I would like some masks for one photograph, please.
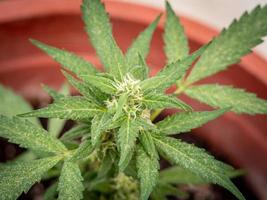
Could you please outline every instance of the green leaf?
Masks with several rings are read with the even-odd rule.
[[[116,92],[116,88],[114,87],[115,83],[115,82],[108,78],[99,76],[88,75],[84,75],[83,77],[82,75],[83,80],[87,83],[94,86],[103,92],[109,94],[114,94]]]
[[[55,90],[46,85],[42,85],[43,90],[50,96],[52,97],[54,101],[59,100],[65,97],[63,94],[61,94]]]
[[[164,75],[160,76],[156,75],[156,76],[151,77],[140,82],[140,86],[142,90],[146,93],[148,93],[152,91],[159,90],[160,87],[160,90],[163,84],[166,80],[166,76]]]
[[[202,149],[196,147],[191,144],[188,144],[176,139],[168,137],[154,137],[154,141],[159,151],[172,162],[196,174],[205,180],[222,186],[230,191],[240,200],[246,200],[240,192],[227,176],[226,174],[229,170],[229,166],[222,163],[222,162],[215,160],[212,156],[208,154]]]
[[[179,166],[174,166],[165,169],[160,172],[159,181],[159,182],[163,183],[174,184],[207,184],[208,182],[202,178],[191,172]],[[230,171],[226,171],[226,175],[230,178],[234,178],[240,176],[244,174],[243,170],[228,170]]]
[[[78,164],[71,162],[65,161],[59,178],[58,190],[59,192],[58,200],[79,200],[83,198],[83,193],[84,187],[82,181],[83,181],[83,177],[81,176],[81,172],[79,168]]]
[[[156,131],[157,127],[153,124],[149,118],[146,119],[142,117],[137,117],[135,120],[135,124],[138,126],[139,130],[148,131]],[[148,115],[149,113],[150,115],[150,111],[148,110],[145,112],[149,112]]]
[[[176,186],[174,186],[170,184],[160,183],[160,181],[154,189],[151,195],[151,199],[154,200],[168,200],[168,197],[173,196],[178,198],[179,199],[187,199],[189,198],[189,194],[180,189]]]
[[[93,151],[92,143],[90,139],[87,139],[83,141],[80,145],[75,151],[73,155],[70,157],[69,161],[73,162],[77,161],[81,159],[86,159]]]
[[[262,7],[258,6],[253,11],[248,14],[247,12],[237,21],[235,19],[228,29],[224,29],[218,37],[214,39],[211,44],[196,64],[187,80],[190,83],[192,83],[226,69],[230,65],[238,62],[240,58],[250,52],[250,49],[262,42],[261,38],[267,34],[267,6]]]
[[[156,124],[159,130],[163,133],[167,135],[171,135],[181,133],[188,132],[192,129],[197,128],[210,121],[220,116],[229,110],[230,109],[218,109],[220,110],[201,112],[187,112],[177,113],[168,117],[161,121]]]
[[[106,112],[105,112],[101,115],[97,115],[93,118],[92,122],[91,131],[91,140],[92,144],[94,147],[98,144],[99,144],[102,134],[106,131],[108,126],[111,122],[111,116]]]
[[[29,148],[39,151],[55,153],[62,153],[66,151],[67,150],[63,144],[58,140],[52,136],[46,131],[38,126],[35,125],[31,123],[27,120],[23,120],[16,117],[11,118],[4,116],[0,115],[0,136],[9,139],[10,142],[18,144],[22,147]]]
[[[145,95],[142,101],[147,108],[150,109],[169,108],[176,108],[188,111],[191,111],[192,109],[191,107],[177,98],[178,97],[168,95],[152,93],[148,93],[150,94]]]
[[[127,102],[128,96],[128,95],[129,94],[125,93],[121,95],[118,100],[118,103],[115,114],[114,113],[113,121],[115,121],[120,117],[122,116],[123,112],[123,108]]]
[[[126,57],[128,61],[131,66],[131,68],[134,66],[139,64],[138,59],[139,59],[139,55],[144,58],[146,58],[146,57],[149,52],[151,39],[154,32],[160,19],[161,15],[159,15],[144,31],[140,33],[136,39],[135,39],[128,50],[127,49]]]
[[[57,138],[60,134],[62,130],[65,125],[66,121],[65,120],[57,119],[49,119],[47,125],[47,129],[51,135],[52,135]]]
[[[159,90],[163,91],[169,87],[186,74],[186,72],[193,62],[194,61],[203,53],[208,46],[209,45],[205,45],[193,53],[189,56],[182,59],[174,62],[166,66],[159,72],[158,72],[156,76],[152,77],[141,82],[140,84],[143,89],[147,91]]]
[[[151,157],[147,154],[146,153],[142,147],[143,146],[139,146],[139,148],[137,150],[136,161],[138,177],[140,180],[140,200],[146,200],[148,199],[150,194],[157,183],[159,172],[158,173],[159,168],[159,164],[158,160],[154,157]]]
[[[96,104],[101,104],[100,101],[104,99],[102,98],[106,99],[106,95],[100,91],[100,90],[96,88],[91,85],[90,86],[85,83],[75,79],[74,77],[65,71],[62,71],[63,74],[71,85],[77,89],[80,93],[81,94],[85,97],[90,101]]]
[[[184,29],[180,22],[179,18],[178,18],[168,2],[166,1],[167,18],[166,21],[164,30],[164,34],[165,52],[168,59],[168,63],[172,63],[185,57],[188,56],[189,51],[188,42],[184,32]]]
[[[59,157],[50,157],[42,159],[41,159],[29,162],[22,162],[12,165],[8,165],[2,168],[1,167],[0,176],[0,199],[5,200],[14,200],[18,198],[21,194],[22,192],[26,192],[30,189],[33,184],[40,181],[45,172],[46,172],[58,163],[59,159]]]
[[[92,64],[85,60],[83,58],[76,55],[67,51],[63,50],[47,45],[36,40],[30,40],[33,44],[45,52],[49,55],[56,61],[62,65],[62,67],[74,73],[79,76],[83,74],[95,74],[97,71]]]
[[[54,183],[48,187],[44,193],[43,198],[43,200],[56,200],[57,192],[58,183],[56,182]]]
[[[204,184],[208,182],[204,180],[200,177],[190,171],[183,168],[179,166],[172,166],[174,167],[167,168],[163,170],[160,172],[159,181],[160,183],[177,184]]]
[[[25,151],[17,156],[14,160],[10,161],[8,161],[8,163],[12,163],[12,164],[17,162],[26,161],[30,161],[36,159],[37,156],[35,151],[34,153],[32,150],[27,150],[29,151]]]
[[[132,156],[132,152],[134,151],[136,139],[138,135],[138,131],[139,131],[136,127],[135,121],[129,118],[131,117],[128,117],[122,124],[118,132],[118,142],[120,150],[119,168],[121,172],[122,171],[126,168],[130,161]]]
[[[85,135],[89,135],[91,131],[90,128],[90,126],[83,124],[79,125],[78,125],[65,132],[61,137],[60,139],[66,141],[66,140],[70,140],[77,139]]]
[[[85,98],[83,97],[76,96],[74,97],[67,97],[51,104],[44,108],[40,109],[27,113],[18,115],[18,116],[23,117],[36,117],[55,118],[63,119],[82,120],[87,120],[94,116],[96,114],[103,112],[103,108],[100,107],[90,102]]]
[[[0,114],[7,116],[14,116],[20,113],[22,113],[32,111],[32,107],[20,96],[16,94],[10,89],[8,88],[3,87],[5,86],[0,85]],[[40,124],[37,118],[32,118],[30,121],[35,124],[37,125],[41,125]]]
[[[109,151],[105,152],[104,157],[102,161],[102,162],[97,174],[97,179],[98,179],[102,180],[101,179],[106,177],[110,170],[112,169],[114,160],[114,155],[110,149]]]
[[[225,108],[226,107],[231,107],[231,111],[238,113],[257,114],[267,114],[267,101],[263,99],[258,98],[255,94],[246,92],[242,89],[237,89],[230,86],[219,85],[211,84],[205,84],[207,85],[194,86],[189,88],[184,91],[189,96],[213,107]]]
[[[112,29],[109,21],[108,16],[102,3],[98,0],[84,0],[81,8],[83,13],[83,19],[86,26],[86,30],[90,38],[90,40],[102,62],[107,70],[117,78],[117,79],[122,80],[127,71],[128,67],[124,56],[113,37],[112,33]]]
[[[122,123],[122,122],[126,120],[127,116],[123,115],[123,116],[119,118],[115,121],[113,121],[109,124],[108,125],[107,129],[115,129],[120,127]]]
[[[158,154],[155,147],[153,139],[151,135],[153,133],[146,131],[140,131],[140,134],[139,139],[142,145],[142,146],[148,155],[152,158],[158,158]]]
[[[143,80],[148,78],[149,76],[149,68],[146,63],[145,59],[139,54],[138,61],[138,62],[134,67],[133,65],[129,71],[132,76],[133,74],[133,77],[139,80]]]
[[[66,122],[65,120],[55,119],[49,119],[47,123],[47,129],[49,133],[57,138],[60,134]],[[43,88],[53,99],[55,101],[65,98],[66,95],[69,95],[70,91],[69,92],[69,87],[67,84],[63,84],[59,92],[56,91],[49,87],[45,85],[43,85]]]

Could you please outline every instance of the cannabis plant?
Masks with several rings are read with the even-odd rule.
[[[170,5],[166,2],[166,19],[164,37],[167,64],[153,77],[149,77],[149,68],[145,60],[148,53],[152,35],[160,19],[160,15],[135,39],[124,55],[113,38],[111,26],[103,5],[99,0],[84,0],[81,8],[86,31],[102,63],[105,71],[100,71],[87,61],[67,51],[52,47],[35,40],[30,41],[62,65],[62,72],[70,84],[80,92],[80,96],[63,95],[45,86],[46,91],[52,96],[53,100],[47,107],[23,113],[13,117],[0,115],[0,136],[29,150],[34,156],[9,162],[0,166],[0,200],[17,199],[23,192],[27,192],[33,184],[43,179],[53,178],[53,184],[48,188],[44,198],[49,199],[57,198],[62,200],[97,199],[131,200],[138,199],[165,199],[167,195],[184,196],[175,185],[186,183],[215,183],[227,189],[240,200],[245,199],[230,179],[235,172],[232,167],[217,160],[204,150],[175,138],[174,135],[187,132],[204,124],[222,115],[228,111],[247,114],[267,114],[267,101],[259,98],[254,94],[227,85],[211,84],[194,84],[198,81],[225,69],[230,65],[236,63],[255,46],[261,42],[261,38],[267,34],[267,6],[257,7],[249,13],[245,13],[240,19],[235,21],[208,44],[190,54],[187,40],[182,26]],[[42,129],[34,117],[75,121],[75,126],[59,137],[58,129],[49,131]],[[182,92],[216,109],[209,111],[194,111],[191,106],[177,98]],[[154,121],[164,108],[176,108],[178,112],[156,123]],[[160,172],[159,160],[161,156],[175,166]],[[171,94],[165,94],[166,88],[176,85],[176,91]],[[53,121],[57,124],[63,121]]]

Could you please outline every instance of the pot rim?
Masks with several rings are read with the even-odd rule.
[[[44,4],[40,4],[40,2],[33,0],[13,0],[11,1],[5,1],[0,3],[0,13],[5,13],[4,15],[0,15],[0,24],[24,19],[28,19],[34,17],[43,17],[49,15],[53,15],[76,14],[80,15],[80,10],[81,0],[46,0]],[[105,0],[105,5],[108,11],[112,17],[147,24],[151,23],[159,13],[163,13],[163,11],[159,9],[150,7],[143,5],[120,1]],[[212,38],[216,36],[219,32],[209,26],[184,16],[180,16],[181,23],[184,25],[186,34],[188,37],[202,44],[208,43]],[[246,71],[259,79],[265,85],[267,85],[267,73],[262,73],[265,69],[266,71],[267,59],[254,52],[248,55],[244,56],[241,60],[240,66]],[[160,20],[158,27],[163,29],[164,25],[164,20]],[[136,15],[136,9],[140,13],[146,13],[146,15]],[[21,12],[17,12],[18,9]]]
[[[33,0],[14,0],[10,1],[5,1],[0,3],[0,13],[5,13],[4,15],[0,15],[0,24],[9,23],[25,19],[29,19],[38,17],[40,18],[53,15],[80,15],[80,8],[81,0],[46,0],[44,5],[40,5],[40,2]],[[132,3],[119,1],[105,0],[105,4],[108,11],[113,18],[121,19],[147,24],[151,23],[162,10]],[[208,26],[194,20],[192,20],[187,17],[180,16],[180,19],[185,28],[186,35],[193,40],[201,44],[207,43],[218,34],[218,31]],[[267,73],[261,73],[266,70],[267,60],[255,53],[251,53],[241,59],[241,63],[239,64],[242,69],[256,77],[267,87]],[[160,20],[158,27],[163,30],[164,24],[164,20]],[[1,74],[5,70],[15,70],[15,68],[0,69]],[[258,188],[254,186],[255,191],[264,195]],[[140,13],[146,13],[146,15],[136,15],[136,9]],[[43,59],[42,55],[39,59]],[[15,12],[19,10],[22,12]],[[239,122],[241,119],[237,119]],[[28,58],[26,58],[26,63]]]

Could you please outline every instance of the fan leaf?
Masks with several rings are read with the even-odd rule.
[[[201,112],[187,112],[177,113],[168,117],[161,121],[156,124],[159,130],[163,133],[167,135],[171,135],[181,133],[188,132],[192,129],[197,128],[214,119],[222,115],[227,111],[230,109],[220,109],[220,110]]]
[[[262,42],[261,38],[267,34],[267,4],[263,7],[257,6],[252,12],[248,13],[244,13],[242,17],[238,20],[234,20],[230,26],[222,31],[220,35],[213,40],[211,44],[205,52],[201,57],[191,72],[187,80],[188,83],[192,83],[226,69],[230,65],[239,62],[240,58],[246,54],[250,53],[250,49]]]
[[[92,85],[100,90],[105,93],[110,94],[114,94],[116,92],[116,88],[114,87],[115,83],[115,82],[108,78],[100,76],[87,75],[83,75],[85,76],[82,76],[83,80],[90,85]]]
[[[58,200],[79,200],[83,198],[83,193],[84,187],[82,181],[83,181],[83,177],[81,176],[81,172],[79,168],[78,164],[71,162],[65,161],[63,165],[63,166],[59,179],[58,189],[59,193]]]
[[[104,111],[104,108],[102,108],[88,101],[86,98],[77,96],[75,97],[67,97],[51,104],[44,108],[33,111],[28,113],[18,115],[21,117],[38,117],[53,118],[66,119],[79,120],[77,121],[87,120],[91,118],[96,114],[100,113]]]
[[[150,70],[146,63],[145,59],[139,54],[138,61],[136,65],[131,67],[131,69],[129,71],[132,76],[133,74],[133,77],[140,80],[144,80],[148,78],[149,76],[149,72]]]
[[[138,35],[138,36],[133,42],[128,50],[127,49],[126,57],[128,61],[131,66],[132,67],[139,64],[138,62],[139,56],[139,55],[145,59],[149,51],[150,41],[151,43],[152,36],[155,30],[160,19],[161,15],[159,15],[145,30]]]
[[[167,18],[165,23],[164,34],[165,51],[168,61],[168,63],[172,63],[185,57],[188,56],[189,51],[188,42],[184,32],[184,29],[180,22],[179,18],[178,18],[168,2],[166,1]]]
[[[138,128],[137,128],[134,120],[130,119],[130,117],[128,117],[122,124],[118,132],[118,142],[120,149],[120,154],[119,165],[120,171],[124,171],[124,170],[128,165],[130,161],[132,156],[132,154],[133,150],[134,152],[136,139],[138,135]]]
[[[158,173],[159,168],[159,164],[158,160],[154,157],[150,157],[140,145],[137,151],[136,161],[138,177],[140,180],[140,200],[147,200],[154,187],[156,186],[158,178],[159,172]]]
[[[227,176],[227,171],[228,173],[230,167],[219,161],[215,160],[212,156],[208,154],[202,149],[200,149],[190,144],[185,143],[177,139],[172,138],[168,137],[154,137],[154,141],[156,145],[158,150],[168,159],[172,162],[186,169],[199,176],[205,180],[222,186],[230,191],[240,200],[246,200],[240,192]]]
[[[216,108],[220,108],[231,107],[231,111],[238,113],[255,114],[267,114],[267,101],[263,99],[258,98],[254,93],[247,92],[242,89],[237,89],[230,86],[219,85],[211,84],[195,86],[189,88],[185,90],[185,93],[192,98],[196,99],[211,106]]]
[[[16,94],[10,89],[5,87],[0,84],[0,114],[11,117],[21,113],[28,112],[32,111],[32,107],[20,96]],[[33,118],[29,120],[31,121],[31,122],[39,126],[40,126],[40,124],[37,118]]]
[[[127,71],[128,65],[124,56],[113,37],[112,33],[112,29],[109,21],[107,13],[105,11],[104,5],[98,0],[83,0],[83,3],[81,7],[83,14],[83,19],[86,26],[86,30],[92,44],[96,50],[98,55],[99,56],[107,71],[114,75],[117,79],[122,80],[122,79]]]
[[[33,124],[29,121],[27,120],[23,120],[16,117],[11,118],[4,116],[0,115],[0,136],[8,139],[10,142],[18,144],[22,147],[44,152],[55,153],[63,153],[67,150],[65,146],[57,139],[51,135],[46,131],[38,126],[37,126]]]
[[[148,93],[150,94],[145,95],[142,101],[146,107],[150,109],[169,108],[176,108],[188,111],[191,111],[192,109],[191,107],[177,98],[178,97],[168,95],[152,93]]]
[[[146,91],[160,90],[163,91],[172,85],[186,74],[186,72],[194,61],[205,51],[208,46],[209,45],[205,45],[193,53],[189,56],[182,59],[169,64],[162,69],[162,70],[158,72],[156,76],[150,78],[145,80],[140,83],[141,87]]]
[[[59,162],[60,158],[56,157],[47,157],[49,158],[45,158],[33,161],[21,162],[11,165],[9,165],[1,167],[0,176],[0,199],[5,200],[14,200],[18,198],[22,193],[22,192],[26,192],[30,189],[32,185],[41,180],[41,178],[44,174],[46,172],[54,166]]]
[[[30,40],[33,44],[45,52],[49,55],[56,61],[62,65],[62,67],[74,73],[79,76],[83,74],[95,74],[97,71],[95,67],[87,61],[83,59],[83,58],[76,55],[67,51],[63,50],[47,45],[36,40]]]
[[[108,112],[105,112],[101,115],[97,115],[93,118],[92,122],[91,131],[91,137],[92,145],[94,146],[98,144],[99,144],[101,137],[104,131],[107,130],[108,125],[111,123],[111,119],[112,119]]]

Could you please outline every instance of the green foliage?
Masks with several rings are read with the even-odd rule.
[[[134,78],[141,80],[147,79],[149,75],[149,68],[146,63],[145,59],[139,54],[138,61],[137,65],[133,66],[129,71],[131,75],[132,74]]]
[[[83,196],[82,192],[84,189],[83,182],[82,184],[83,178],[81,175],[81,173],[78,164],[66,161],[65,162],[62,168],[61,174],[60,174],[58,187],[59,195],[58,199],[61,200],[79,200],[83,198]]]
[[[104,93],[103,93],[98,89],[94,87],[90,86],[90,87],[85,83],[81,81],[77,80],[71,75],[64,71],[62,71],[63,74],[72,86],[77,89],[80,93],[82,95],[87,98],[90,102],[92,102],[96,104],[100,104],[100,102],[99,101],[105,97]]]
[[[17,114],[32,111],[32,109],[30,105],[20,96],[15,94],[12,90],[4,87],[5,86],[0,85],[0,114],[11,117],[16,115]],[[34,119],[30,119],[31,122],[37,125],[40,125],[39,121],[37,119],[33,118]]]
[[[100,142],[100,138],[103,133],[107,128],[109,123],[111,123],[111,119],[109,113],[105,112],[101,115],[97,115],[93,118],[91,128],[91,137],[92,145],[94,146]]]
[[[108,71],[112,74],[118,79],[121,80],[126,73],[128,68],[128,64],[125,59],[122,52],[116,43],[112,35],[112,30],[109,21],[107,13],[105,11],[103,4],[98,0],[91,1],[89,0],[84,0],[82,6],[83,18],[86,26],[86,30],[90,38],[90,40],[97,52],[97,53],[106,69]]]
[[[225,69],[230,65],[238,62],[240,58],[251,51],[250,49],[262,42],[261,38],[267,34],[267,23],[266,19],[267,15],[267,6],[262,7],[258,6],[253,11],[249,13],[245,12],[239,20],[234,20],[232,24],[228,28],[223,30],[220,35],[213,40],[211,44],[196,64],[187,80],[190,83],[197,81]]]
[[[172,9],[169,3],[166,0],[166,5],[167,17],[165,25],[164,33],[165,51],[168,61],[168,63],[172,63],[185,57],[188,56],[189,51],[188,42],[184,32],[184,29],[175,13]]]
[[[88,101],[85,97],[67,97],[58,101],[55,102],[44,108],[27,113],[18,115],[21,117],[41,117],[52,118],[67,119],[71,119],[80,121],[87,120],[91,118],[96,114],[103,112],[103,108],[99,107],[99,106]]]
[[[184,168],[198,175],[206,181],[221,185],[230,191],[239,199],[245,199],[236,187],[230,180],[226,175],[227,171],[232,170],[232,169],[220,162],[215,160],[213,157],[208,154],[202,149],[200,149],[190,144],[188,144],[177,139],[172,138],[168,137],[154,137],[154,140],[159,151],[172,162],[183,167]]]
[[[176,108],[188,111],[192,110],[192,108],[190,106],[178,99],[174,96],[169,96],[162,94],[152,93],[148,93],[150,94],[145,95],[143,101],[144,105],[149,109],[166,108]]]
[[[160,174],[159,178],[161,183],[174,184],[201,184],[206,183],[206,181],[190,171],[180,167],[181,166],[174,166],[169,168],[168,168],[161,171]]]
[[[156,76],[151,78],[152,79],[156,79],[157,77],[161,77],[157,84],[154,85],[153,82],[150,86],[150,87],[161,89],[163,90],[169,87],[173,84],[178,80],[179,80],[184,76],[188,69],[195,60],[205,51],[208,46],[209,45],[205,45],[202,47],[194,52],[189,56],[181,59],[169,64],[162,69]],[[148,79],[146,80],[151,80],[149,79]]]
[[[152,22],[150,26],[146,28],[143,32],[138,35],[138,36],[133,42],[127,51],[126,56],[126,57],[128,61],[131,66],[131,68],[134,67],[139,64],[138,60],[140,56],[144,58],[146,58],[146,57],[149,52],[151,39],[152,39],[152,36],[160,19],[161,15],[160,15]]]
[[[122,124],[118,132],[118,142],[120,150],[120,156],[119,165],[120,171],[122,171],[126,168],[130,161],[132,156],[132,152],[134,151],[135,143],[137,137],[138,131],[135,121],[133,121],[128,117]]]
[[[42,86],[44,91],[51,97],[52,97],[53,100],[56,101],[61,99],[64,98],[64,95],[59,93],[53,89],[46,85],[44,85]]]
[[[58,185],[57,182],[48,187],[43,196],[43,200],[56,200],[57,190]]]
[[[67,150],[66,149],[64,145],[58,140],[52,136],[47,133],[46,131],[27,120],[23,120],[16,117],[11,118],[4,116],[0,115],[0,136],[8,139],[10,142],[18,144],[22,147],[34,149],[38,151],[48,152],[55,153],[62,153]]]
[[[154,187],[157,184],[159,164],[158,160],[154,157],[150,157],[144,150],[142,146],[140,146],[137,151],[137,159],[136,163],[138,172],[138,176],[140,179],[140,200],[147,200]]]
[[[192,129],[197,128],[210,121],[218,117],[230,109],[222,109],[220,110],[201,112],[187,112],[177,113],[168,117],[156,124],[159,130],[163,133],[167,135],[169,135],[181,133],[188,132]]]
[[[170,184],[160,183],[154,188],[153,193],[151,195],[151,199],[154,200],[168,200],[168,197],[172,196],[176,197],[180,199],[187,199],[189,196],[189,194],[188,194],[182,190],[177,187],[174,186]]]
[[[150,156],[151,157],[158,157],[158,155],[154,144],[153,137],[150,135],[153,133],[146,131],[142,131],[140,134],[140,138],[139,138],[144,150],[145,150],[146,154]]]
[[[80,125],[78,125],[67,131],[61,136],[61,140],[71,140],[79,138],[85,135],[88,135],[90,132],[90,126],[82,124]]]
[[[232,192],[239,200],[245,199],[230,179],[241,173],[236,171],[230,166],[219,161],[201,149],[170,136],[172,135],[187,132],[217,118],[229,110],[239,113],[258,114],[267,114],[267,101],[243,90],[221,85],[191,85],[192,83],[224,69],[229,65],[236,62],[253,47],[258,44],[267,31],[266,23],[267,7],[258,7],[249,14],[244,15],[210,43],[189,55],[189,49],[182,25],[167,1],[166,5],[167,17],[164,30],[165,53],[168,59],[166,65],[153,77],[149,77],[149,68],[146,61],[152,37],[161,16],[158,16],[151,25],[138,35],[124,55],[114,39],[108,16],[100,0],[83,0],[82,8],[83,18],[90,40],[103,64],[105,71],[99,71],[91,64],[82,58],[64,50],[58,49],[34,40],[31,41],[63,66],[62,72],[70,84],[80,92],[80,96],[71,96],[65,92],[58,92],[46,86],[43,87],[53,99],[52,103],[43,108],[32,111],[30,106],[10,91],[0,87],[0,112],[0,136],[31,150],[10,162],[0,165],[0,199],[16,199],[23,191],[27,192],[33,184],[43,179],[48,180],[53,178],[53,184],[44,195],[44,199],[57,199],[145,200],[149,199],[158,200],[167,199],[168,195],[186,199],[189,195],[176,186],[182,184],[218,184]],[[175,96],[183,92],[193,98],[219,109],[212,111],[194,111],[190,105]],[[155,123],[153,121],[163,109],[174,108],[180,111]],[[37,125],[37,119],[32,117],[51,118],[47,131]],[[168,160],[174,167],[159,172],[161,157]],[[58,139],[65,121],[61,119],[70,121],[63,129],[75,124]],[[174,85],[178,86],[172,94],[165,94],[165,90]],[[34,121],[23,120],[18,117],[31,117]],[[188,71],[192,66],[193,70],[188,75]]]
[[[53,136],[58,137],[60,134],[65,124],[65,120],[55,119],[51,119],[49,120],[48,121],[47,128],[48,132],[50,132]],[[67,84],[63,84],[59,92],[57,92],[47,86],[44,86],[44,88],[47,92],[53,99],[55,101],[59,100],[63,98],[67,95],[69,95],[69,88]]]
[[[8,165],[2,168],[1,167],[0,176],[0,198],[3,200],[12,200],[18,198],[21,193],[23,192],[27,192],[33,184],[40,181],[43,174],[53,167],[54,166],[55,166],[60,159],[57,157],[48,157],[50,158],[46,158],[29,162],[20,162],[16,164],[12,165]]]
[[[79,76],[80,75],[89,73],[91,74],[96,72],[96,69],[88,62],[82,58],[75,55],[75,54],[68,52],[64,50],[61,50],[57,48],[44,44],[36,40],[31,40],[32,43],[39,48],[45,52],[49,55],[56,61],[62,65],[65,69],[69,70]]]
[[[82,77],[85,82],[89,84],[94,86],[103,92],[109,94],[114,94],[116,92],[116,88],[114,86],[115,84],[116,83],[108,78],[99,76],[89,75],[83,75]]]
[[[117,108],[112,120],[114,121],[116,120],[123,115],[123,110],[124,106],[126,106],[128,98],[128,97],[127,93],[122,94],[120,97],[119,96]]]
[[[84,139],[86,140],[82,141],[78,148],[77,148],[73,154],[72,156],[71,154],[70,161],[77,161],[82,159],[86,159],[93,151],[94,150],[92,146],[92,143],[90,139]]]
[[[196,174],[189,171],[179,166],[173,166],[163,170],[160,172],[159,181],[160,183],[173,184],[207,184],[208,182]],[[235,171],[230,170],[232,171],[227,171],[226,174],[229,178],[234,178],[244,174],[242,170],[233,170]]]
[[[242,89],[237,89],[230,86],[217,85],[213,84],[209,84],[205,85],[195,86],[186,89],[185,93],[189,96],[213,107],[222,108],[229,106],[231,107],[231,111],[238,113],[257,114],[267,114],[267,101],[256,97],[257,96],[253,93],[246,92]]]
[[[47,128],[48,130],[53,136],[58,137],[60,134],[65,124],[65,120],[57,119],[50,119],[48,122],[48,126]]]

